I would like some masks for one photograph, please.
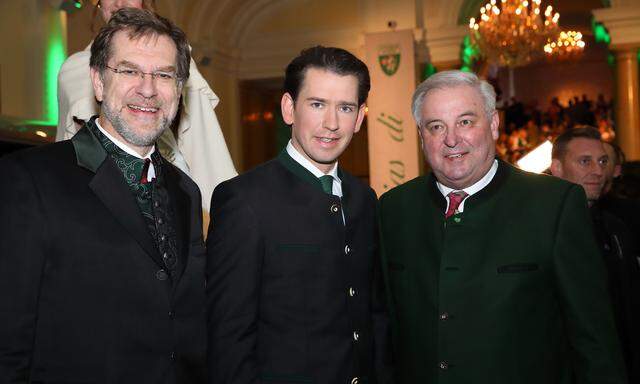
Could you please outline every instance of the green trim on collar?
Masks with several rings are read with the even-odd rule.
[[[321,182],[318,178],[305,168],[293,159],[287,152],[285,147],[278,156],[278,159],[282,165],[294,174],[304,181],[308,182],[315,187],[320,191],[324,193]]]
[[[93,116],[90,120],[86,122],[84,127],[73,136],[71,140],[75,150],[78,165],[94,172],[98,171],[97,170],[107,157],[107,153],[96,137],[91,132],[87,125],[91,124],[95,124],[95,120],[98,116]]]

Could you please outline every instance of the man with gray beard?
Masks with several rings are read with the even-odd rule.
[[[0,191],[0,298],[0,377],[2,382],[111,383],[201,383],[205,377],[204,248],[201,229],[201,198],[196,184],[186,175],[160,156],[154,142],[174,119],[183,84],[188,79],[190,54],[184,33],[169,21],[148,11],[126,8],[117,12],[97,36],[91,48],[90,71],[96,99],[101,103],[100,115],[90,119],[72,139],[10,155],[0,160],[0,176],[4,181]]]

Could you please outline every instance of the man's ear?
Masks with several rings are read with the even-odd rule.
[[[494,111],[492,116],[491,117],[490,127],[492,135],[492,137],[494,141],[498,139],[499,137],[499,128],[500,122],[499,115],[497,111]]]
[[[562,164],[562,162],[558,159],[553,159],[550,168],[552,175],[561,178],[563,177]]]
[[[288,125],[292,125],[294,122],[294,114],[295,102],[292,97],[289,93],[285,93],[282,97],[281,102],[281,110],[284,122]]]
[[[423,134],[424,136],[424,131],[419,125],[417,128],[419,137],[420,139],[420,144],[421,148],[424,148],[424,139]]]
[[[354,133],[357,133],[360,129],[366,114],[366,108],[367,108],[365,103],[363,103],[359,108]]]
[[[617,177],[621,176],[622,172],[622,168],[620,164],[614,166],[613,178],[617,178]]]
[[[94,68],[90,68],[90,75],[95,96],[98,102],[102,102],[103,100],[104,84],[102,76],[100,72]]]

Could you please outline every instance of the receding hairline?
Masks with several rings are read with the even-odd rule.
[[[141,31],[136,33],[133,27],[127,27],[127,28],[116,31],[111,39],[110,43],[111,57],[117,47],[116,43],[115,45],[113,41],[124,34],[126,34],[127,39],[132,42],[137,42],[141,41],[146,40],[151,43],[157,45],[160,39],[164,37],[168,41],[175,52],[176,56],[176,67],[177,65],[178,53],[179,55],[178,48],[176,42],[172,39],[170,35],[151,30]]]
[[[436,91],[444,91],[461,88],[468,88],[474,91],[480,102],[480,108],[482,112],[484,112],[487,117],[491,117],[485,109],[484,96],[479,88],[471,84],[460,83],[458,84],[444,84],[429,89],[422,94],[421,97],[420,111],[422,112],[426,103],[428,95]],[[478,114],[471,110],[466,109],[464,112],[460,113],[458,117],[471,114],[476,115]],[[490,112],[491,114],[495,112],[495,108],[494,110]]]
[[[475,89],[480,97],[482,108],[486,117],[490,119],[495,113],[496,93],[492,85],[485,80],[481,79],[476,74],[453,70],[437,73],[420,83],[415,90],[412,97],[412,115],[419,128],[423,125],[422,120],[421,111],[424,106],[424,101],[428,94],[435,90],[441,90],[454,89],[459,87],[466,86]]]

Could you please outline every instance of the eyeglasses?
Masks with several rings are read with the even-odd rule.
[[[105,66],[110,70],[124,79],[131,81],[140,79],[144,80],[146,75],[149,75],[157,84],[166,85],[171,85],[175,84],[177,79],[177,75],[172,72],[158,71],[147,73],[137,69],[129,68],[114,68],[109,66]]]

